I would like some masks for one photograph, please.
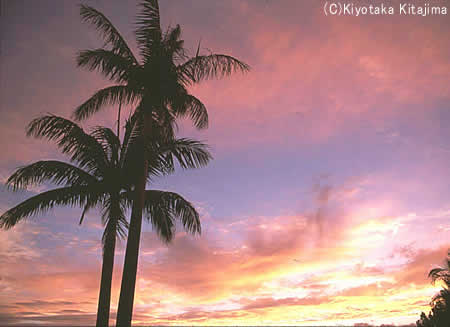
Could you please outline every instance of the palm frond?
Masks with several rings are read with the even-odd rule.
[[[76,162],[80,168],[86,169],[97,177],[101,175],[101,171],[106,167],[107,159],[102,147],[93,137],[84,132],[84,130],[76,124],[67,119],[53,115],[46,115],[32,120],[27,127],[27,135],[39,138],[46,138],[55,141],[64,154],[70,155],[72,161]]]
[[[137,100],[139,95],[130,87],[126,85],[116,85],[114,86],[107,87],[98,91],[82,104],[76,108],[73,115],[75,119],[79,121],[84,120],[88,118],[92,115],[96,113],[104,107],[108,105],[113,105],[121,103],[122,105],[129,104],[133,104]]]
[[[119,32],[105,15],[94,8],[86,5],[80,5],[80,14],[84,22],[91,23],[101,35],[105,42],[105,45],[111,45],[113,52],[130,59],[133,63],[137,64],[137,61],[132,52],[123,38]]]
[[[161,239],[165,242],[170,242],[175,234],[175,230],[176,226],[175,221],[178,219],[187,232],[201,234],[201,225],[199,215],[194,206],[180,195],[176,193],[157,190],[147,190],[145,194],[145,199],[144,210],[146,217],[151,223],[153,227]],[[133,192],[124,192],[122,195],[123,199],[131,206],[133,199]]]
[[[220,78],[228,76],[235,72],[245,73],[250,71],[250,66],[231,56],[220,54],[210,54],[212,55],[201,56],[197,56],[178,66],[178,71],[180,75],[181,82],[186,85],[191,85],[207,79],[216,78]]]
[[[93,136],[99,144],[101,144],[109,160],[111,166],[117,166],[119,159],[119,154],[121,145],[120,140],[114,132],[109,128],[104,127],[100,126],[96,126],[89,135]]]
[[[7,180],[6,185],[13,190],[21,189],[36,185],[42,184],[43,182],[48,181],[56,185],[88,185],[97,182],[96,178],[83,170],[77,167],[67,163],[59,161],[50,160],[48,161],[39,161],[17,169]]]
[[[29,217],[42,213],[57,206],[82,206],[99,202],[102,200],[103,194],[100,183],[96,188],[92,185],[88,186],[71,186],[59,188],[44,192],[34,196],[26,200],[4,213],[0,218],[0,228],[9,229],[14,226],[23,219]]]
[[[202,167],[207,165],[212,158],[212,156],[208,150],[208,146],[205,144],[198,141],[186,138],[179,138],[181,139],[176,139],[169,142],[160,144],[158,152],[164,155],[166,164],[173,165],[173,161],[176,160],[183,169],[193,168],[197,168]]]
[[[168,158],[161,153],[148,157],[147,163],[148,179],[147,177],[148,182],[152,182],[155,177],[159,177],[173,173],[175,171],[175,167],[172,161],[166,159]]]
[[[147,179],[151,183],[154,177],[159,177],[173,173],[175,169],[174,163],[171,157],[169,157],[166,153],[159,151],[157,145],[156,147],[152,147],[152,151],[147,148],[147,157],[146,155],[147,163],[147,169],[148,175]]]
[[[432,283],[434,284],[435,282],[439,280],[443,282],[447,288],[450,288],[450,251],[449,249],[447,256],[445,263],[446,263],[446,267],[441,267],[435,268],[430,271],[428,275],[428,277],[432,279]]]
[[[145,196],[145,205],[144,209],[147,215],[147,219],[151,221],[152,225],[158,232],[164,241],[170,241],[174,233],[168,233],[168,228],[172,227],[172,232],[174,228],[173,219],[179,219],[185,230],[193,234],[197,233],[201,234],[201,225],[199,215],[194,206],[180,195],[176,193],[156,190],[147,190]],[[162,215],[162,212],[168,212],[170,217]]]
[[[90,209],[94,206],[96,205],[94,204],[86,204],[84,207],[80,218],[79,225],[81,225],[84,220],[85,216]]]
[[[144,58],[150,57],[152,53],[152,49],[156,44],[160,44],[162,38],[159,9],[159,5],[157,0],[143,0],[140,5],[141,8],[140,12],[137,16],[136,23],[137,26],[135,31],[137,43],[140,50],[141,54]]]
[[[77,63],[78,67],[82,67],[87,69],[90,71],[99,71],[104,76],[110,80],[119,83],[123,83],[129,81],[135,70],[139,69],[130,59],[110,50],[101,48],[99,49],[79,51],[77,58]]]
[[[187,58],[186,52],[184,48],[184,40],[180,40],[181,34],[181,27],[177,24],[175,28],[168,28],[163,38],[163,45],[165,49],[165,53],[169,55],[174,62],[181,62]]]
[[[150,223],[151,223],[152,227],[163,242],[168,243],[172,240],[175,234],[176,230],[175,217],[172,211],[167,207],[165,203],[161,202],[157,202],[158,200],[156,198],[154,203],[147,202],[144,209],[145,216]]]
[[[183,92],[173,99],[171,105],[172,109],[177,115],[182,117],[187,115],[192,120],[196,128],[203,129],[208,127],[208,114],[207,110],[205,106],[199,99],[192,95],[187,93]]]
[[[432,279],[432,284],[435,284],[437,280],[438,281],[442,281],[445,285],[446,287],[450,287],[450,272],[448,269],[444,268],[433,268],[429,273],[428,277]]]

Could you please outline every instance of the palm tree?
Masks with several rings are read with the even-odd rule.
[[[450,325],[450,250],[449,250],[445,261],[445,265],[446,266],[432,269],[429,273],[429,277],[431,277],[433,285],[437,281],[443,281],[443,288],[433,298],[431,303],[433,316],[434,317],[436,326],[446,326]]]
[[[437,281],[442,281],[444,284],[442,289],[432,298],[431,304],[431,311],[428,316],[422,312],[420,319],[416,323],[416,327],[446,327],[450,325],[450,249],[446,259],[446,263],[444,267],[435,268],[430,271],[428,277],[432,278],[432,285]]]
[[[92,7],[82,5],[80,13],[83,20],[92,24],[100,33],[105,42],[103,48],[80,51],[77,60],[78,65],[92,71],[96,70],[116,84],[100,90],[75,110],[74,115],[77,120],[85,119],[102,109],[105,105],[118,104],[135,106],[134,115],[142,124],[141,138],[149,138],[173,137],[173,128],[176,118],[185,116],[190,117],[197,128],[205,128],[208,124],[208,116],[204,103],[188,92],[188,87],[207,79],[227,76],[234,72],[246,72],[250,70],[248,65],[228,55],[210,53],[205,55],[200,55],[200,43],[194,57],[189,57],[181,37],[181,29],[179,25],[164,32],[161,27],[158,0],[142,0],[140,12],[137,17],[135,34],[140,57],[140,61],[136,58],[128,45],[118,31],[106,16]],[[146,152],[142,152],[142,156],[138,159],[139,165],[136,171],[140,174],[133,180],[134,188],[134,198],[126,249],[117,321],[117,326],[126,327],[131,325],[142,219],[144,204],[147,171]]]
[[[447,256],[444,267],[435,268],[430,271],[428,276],[428,278],[429,276],[432,280],[433,285],[436,281],[443,281],[446,288],[450,288],[450,251],[449,249]]]
[[[123,144],[110,128],[97,127],[88,135],[77,124],[60,117],[50,115],[33,120],[27,128],[27,133],[38,138],[45,137],[56,142],[64,154],[68,154],[73,164],[59,161],[38,161],[15,171],[7,181],[7,185],[14,190],[49,182],[61,187],[33,196],[4,213],[0,218],[0,227],[8,230],[23,219],[61,205],[79,206],[84,208],[80,220],[81,224],[87,211],[95,207],[102,208],[102,221],[105,227],[102,239],[103,249],[103,258],[96,326],[108,326],[110,308],[111,288],[116,237],[125,238],[128,223],[125,218],[125,210],[130,207],[132,195],[132,187],[127,178],[132,174],[136,149],[132,142],[136,128],[131,120],[127,123]],[[145,215],[163,241],[169,242],[173,236],[175,219],[179,217],[186,230],[193,233],[200,233],[200,225],[199,216],[194,207],[182,197],[175,193],[148,189],[145,193]],[[174,158],[184,168],[193,168],[204,165],[209,161],[210,157],[203,144],[187,139],[181,139],[165,144],[151,144],[146,148],[150,150],[148,164],[149,177],[168,173],[174,170]]]

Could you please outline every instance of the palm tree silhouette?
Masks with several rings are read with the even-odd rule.
[[[87,211],[95,207],[102,208],[102,221],[105,227],[102,239],[103,251],[103,260],[96,326],[108,326],[110,308],[111,288],[116,241],[117,237],[125,238],[128,224],[125,218],[125,210],[131,206],[132,186],[129,182],[129,176],[133,174],[136,148],[132,142],[136,127],[131,120],[127,122],[123,144],[110,128],[96,127],[89,135],[77,125],[69,120],[57,116],[49,115],[34,120],[28,125],[27,134],[40,138],[44,137],[55,141],[64,154],[69,155],[73,164],[54,160],[36,162],[15,171],[7,181],[7,185],[14,190],[49,182],[60,187],[33,196],[4,213],[0,218],[0,227],[8,230],[23,219],[61,205],[79,206],[84,208],[80,220],[81,224]],[[198,213],[192,205],[181,196],[175,193],[148,189],[145,193],[145,210],[146,216],[163,241],[168,242],[172,239],[175,226],[175,219],[179,218],[186,231],[200,233],[200,222]],[[148,144],[148,178],[174,171],[174,159],[184,168],[193,168],[205,165],[210,160],[210,156],[204,144],[187,139],[178,139],[168,143]]]
[[[433,285],[436,281],[440,281],[444,282],[446,288],[450,288],[450,251],[449,249],[447,256],[444,267],[435,268],[430,271],[428,276],[428,278],[429,276],[432,280]]]
[[[434,295],[430,304],[431,306],[431,310],[428,316],[422,312],[420,318],[416,323],[416,327],[446,327],[450,325],[450,250],[449,250],[444,267],[435,268],[430,271],[428,277],[432,278],[432,284],[434,284],[438,281],[442,281],[444,285],[442,289],[435,295]]]
[[[200,55],[200,43],[194,57],[189,57],[181,38],[181,29],[179,25],[164,32],[161,28],[158,0],[142,0],[140,12],[137,17],[135,34],[141,60],[137,59],[121,35],[106,16],[92,7],[82,5],[80,13],[83,20],[92,24],[100,33],[105,43],[103,48],[80,51],[77,60],[78,66],[97,71],[116,84],[98,91],[75,110],[74,115],[77,120],[86,119],[107,105],[133,105],[135,119],[141,122],[141,138],[149,138],[173,137],[173,127],[178,117],[189,117],[197,128],[205,128],[208,124],[208,116],[204,103],[188,92],[188,87],[207,79],[224,77],[236,72],[246,72],[250,70],[248,65],[228,55],[214,54]],[[134,198],[126,249],[117,319],[117,326],[126,327],[131,325],[142,219],[142,213],[144,206],[147,169],[147,162],[146,152],[142,152],[142,156],[138,159],[139,165],[136,170],[140,175],[133,180],[134,190]]]
[[[444,267],[435,268],[430,271],[428,276],[432,279],[433,284],[437,281],[442,281],[444,285],[443,284],[443,289],[438,292],[432,299],[431,305],[433,310],[432,310],[437,326],[448,326],[450,323],[450,250],[449,250],[446,258]]]

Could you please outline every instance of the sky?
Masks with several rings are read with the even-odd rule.
[[[443,265],[450,242],[450,129],[450,45],[448,16],[324,16],[322,1],[246,0],[170,0],[159,3],[163,28],[180,24],[187,49],[194,55],[200,41],[202,51],[233,55],[251,66],[251,73],[199,84],[190,90],[207,106],[210,119],[208,130],[196,131],[187,120],[180,123],[179,135],[207,142],[215,159],[204,169],[181,171],[155,181],[149,188],[175,191],[191,201],[201,214],[202,236],[190,236],[180,227],[172,244],[164,245],[146,223],[142,233],[133,321],[135,325],[314,325],[413,324],[422,311],[428,312],[430,298],[441,288],[426,277],[430,269]],[[103,46],[98,34],[80,20],[78,1],[41,1],[1,0],[0,43],[0,209],[2,213],[27,198],[53,186],[47,185],[13,193],[3,185],[16,168],[39,160],[52,159],[66,160],[53,143],[27,138],[24,130],[29,120],[50,112],[70,119],[72,111],[98,89],[110,85],[101,75],[76,68],[75,59],[79,50]],[[58,208],[18,224],[14,229],[0,232],[0,325],[94,325],[100,279],[102,227],[98,211],[90,211],[80,227],[80,208]],[[107,15],[136,51],[132,26],[137,12],[137,1],[84,1]],[[126,241],[118,243],[113,281],[111,323],[115,318]],[[98,124],[114,128],[116,109],[112,106],[82,124],[86,130]],[[436,1],[450,6],[445,0]]]

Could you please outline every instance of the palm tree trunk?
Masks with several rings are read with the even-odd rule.
[[[98,304],[96,327],[108,327],[109,321],[110,306],[111,296],[111,291],[112,279],[114,263],[114,257],[116,241],[116,232],[115,234],[116,226],[116,222],[110,222],[114,226],[106,226],[114,231],[107,233],[104,245],[103,252],[103,258],[101,278],[99,299]]]
[[[119,105],[118,111],[117,124],[117,137],[120,141],[120,121],[121,109],[122,103],[120,100]]]
[[[142,220],[142,215],[145,197],[145,191],[147,172],[147,162],[144,154],[141,162],[142,164],[140,177],[136,184],[134,199],[128,234],[123,272],[119,302],[117,316],[117,327],[131,327],[133,306],[135,290],[138,262],[139,249]]]

